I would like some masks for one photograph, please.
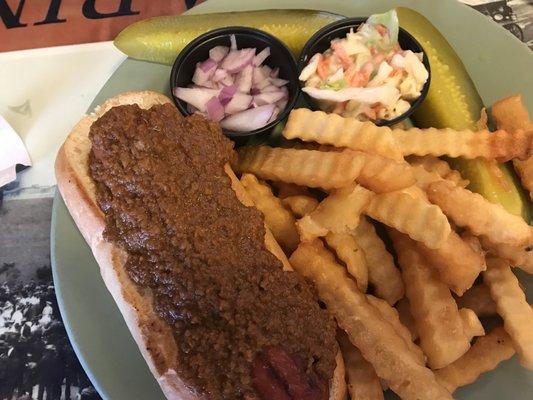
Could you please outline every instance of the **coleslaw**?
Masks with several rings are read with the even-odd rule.
[[[355,31],[352,28],[346,37],[333,39],[330,46],[325,52],[313,55],[298,78],[306,84],[302,90],[317,101],[324,111],[336,113],[346,117],[354,117],[360,120],[389,120],[401,115],[411,107],[411,103],[420,96],[423,87],[430,75],[422,62],[424,54],[402,49],[398,42],[399,23],[395,9],[386,13],[373,15]]]

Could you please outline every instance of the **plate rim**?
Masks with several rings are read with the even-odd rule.
[[[70,312],[65,302],[63,290],[63,283],[59,274],[57,264],[58,264],[57,257],[58,249],[62,246],[57,234],[58,226],[58,213],[65,211],[60,208],[64,206],[68,214],[68,211],[60,192],[56,186],[53,202],[50,232],[50,253],[52,272],[58,304],[67,334],[78,359],[91,382],[103,399],[107,399],[107,390],[102,386],[93,369],[84,356],[83,344],[78,343],[78,337],[73,326],[69,323],[70,319]],[[443,3],[456,3],[457,9],[463,8],[461,13],[469,13],[471,17],[475,18],[482,24],[489,23],[493,27],[490,29],[497,29],[500,31],[499,35],[505,35],[507,41],[511,40],[520,44],[524,54],[532,52],[528,47],[503,27],[491,21],[485,16],[468,6],[456,0],[444,0]],[[211,10],[214,0],[208,0],[187,11],[186,14],[202,14],[216,12]],[[99,97],[101,93],[108,84],[115,76],[119,68],[133,59],[125,58],[100,89],[86,112],[92,112],[93,108],[93,104]],[[269,9],[269,7],[241,7],[242,4],[238,6],[233,3],[235,5],[226,11],[236,11]],[[432,0],[424,0],[420,3],[430,3]],[[310,6],[309,8],[318,10],[318,8]],[[291,8],[289,2],[288,6],[282,8]],[[92,252],[88,246],[86,251]],[[453,41],[450,38],[450,45]],[[100,273],[98,269],[98,278]]]

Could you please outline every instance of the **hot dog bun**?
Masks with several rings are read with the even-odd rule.
[[[77,226],[90,247],[100,267],[100,272],[105,284],[118,306],[128,327],[151,371],[168,399],[194,400],[207,399],[192,392],[174,370],[177,348],[170,326],[154,313],[152,306],[152,298],[146,290],[141,293],[129,277],[124,267],[127,256],[123,250],[104,240],[103,233],[105,226],[104,216],[96,202],[96,186],[89,173],[89,155],[91,148],[89,133],[92,123],[114,106],[136,104],[141,108],[148,109],[154,105],[171,103],[170,99],[160,93],[149,91],[128,92],[112,97],[78,122],[58,152],[55,167],[58,188]],[[330,384],[330,400],[339,400],[346,398],[346,389],[344,377],[344,365],[340,352],[337,356],[337,366]],[[285,270],[292,269],[285,255],[268,229],[265,238],[265,246],[282,262]],[[226,164],[226,171],[232,182],[232,187],[240,201],[247,206],[253,204],[230,167]]]

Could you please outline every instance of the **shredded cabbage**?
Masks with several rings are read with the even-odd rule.
[[[348,86],[345,80],[343,79],[341,79],[333,82],[329,82],[321,86],[320,89],[325,89],[338,91]]]
[[[307,65],[301,72],[299,78],[299,80],[305,81],[311,77],[315,72],[320,61],[322,57],[321,53],[317,53],[311,58]]]
[[[393,69],[387,62],[383,61],[379,66],[378,70],[374,77],[372,79],[368,84],[368,87],[374,87],[382,85],[388,77],[389,75],[393,70]]]
[[[365,36],[368,42],[374,46],[387,50],[392,49],[398,41],[398,33],[399,29],[398,14],[396,14],[396,10],[393,9],[382,14],[373,14],[368,18],[359,32],[361,35]],[[382,25],[388,29],[389,35],[387,39],[380,35],[380,34],[376,28],[377,25]]]
[[[405,68],[409,75],[414,77],[417,82],[422,84],[426,82],[429,76],[429,74],[427,70],[421,61],[417,54],[413,53],[410,49],[405,52]]]
[[[324,104],[324,109],[335,106],[335,103],[344,103],[344,107],[334,112],[364,119],[391,119],[405,112],[410,106],[410,101],[418,98],[429,74],[422,62],[423,54],[401,49],[398,44],[399,24],[397,13],[394,9],[385,13],[372,15],[355,32],[352,28],[345,38],[332,39],[330,48],[320,55],[316,54],[303,70],[300,79],[306,81],[306,87],[302,90],[322,104]],[[322,55],[323,60],[317,58]]]
[[[358,33],[354,33],[351,29],[347,35],[345,40],[343,46],[345,50],[348,55],[357,55],[362,53],[366,53],[370,54],[370,51],[366,45],[361,41],[361,37]]]
[[[388,30],[389,34],[389,47],[393,47],[397,43],[398,39],[399,25],[398,17],[395,8],[385,13],[379,14],[374,14],[370,16],[364,25],[362,30],[366,29],[371,30],[379,35],[376,29],[376,25],[381,25],[385,26]]]
[[[342,68],[339,68],[335,73],[329,76],[326,80],[326,84],[333,84],[336,82],[344,79],[344,72]]]
[[[307,93],[312,97],[319,100],[329,100],[337,102],[342,102],[350,100],[354,100],[358,102],[368,104],[381,103],[388,107],[393,106],[398,100],[400,96],[399,89],[385,85],[383,86],[368,88],[358,88],[352,87],[344,88],[339,90],[321,89],[309,87],[304,87],[302,90]]]

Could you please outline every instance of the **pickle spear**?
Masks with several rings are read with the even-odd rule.
[[[310,10],[261,10],[259,11],[235,12],[154,17],[134,23],[121,31],[114,41],[115,46],[120,50],[132,58],[171,65],[180,51],[195,38],[204,33],[217,28],[232,26],[242,26],[256,28],[267,32],[278,38],[286,44],[294,54],[298,55],[306,42],[317,30],[326,25],[343,17],[339,15],[325,12]]]
[[[463,129],[476,129],[476,122],[479,118],[483,103],[463,64],[452,47],[441,34],[425,17],[413,10],[407,8],[399,7],[397,11],[401,27],[405,29],[421,43],[428,57],[431,68],[431,82],[428,95],[420,107],[412,116],[416,126],[442,128],[447,127],[458,130]],[[508,165],[501,164],[497,167],[491,167],[490,163],[479,159],[475,160],[453,159],[452,164],[470,183],[469,189],[481,194],[491,202],[500,204],[510,212],[516,215],[521,215],[528,223],[530,216],[530,203]]]

